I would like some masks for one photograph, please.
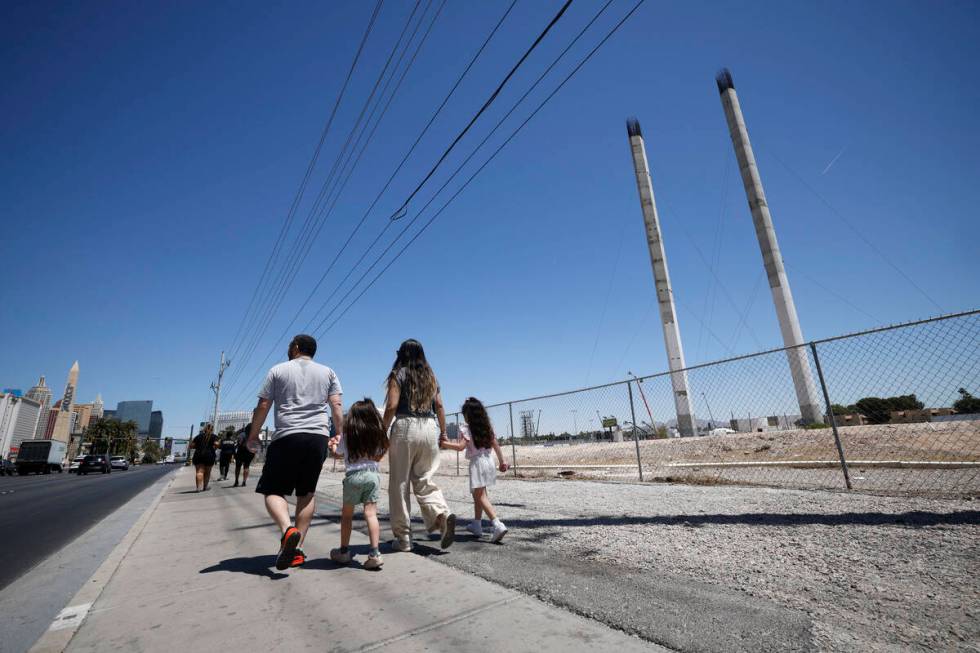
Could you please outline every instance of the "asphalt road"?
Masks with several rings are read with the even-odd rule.
[[[3,529],[5,563],[0,566],[0,589],[5,587],[69,543],[160,478],[176,469],[175,465],[146,465],[107,474],[92,474],[81,476],[67,473],[43,475],[0,477],[0,523]]]

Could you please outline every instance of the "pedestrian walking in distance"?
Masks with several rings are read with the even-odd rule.
[[[236,443],[236,447],[234,455],[235,463],[235,478],[234,487],[240,486],[245,487],[248,479],[250,466],[255,456],[248,448],[247,444],[250,428],[247,426],[240,430]],[[241,483],[238,482],[241,476]]]
[[[216,460],[216,455],[215,451],[218,445],[218,441],[213,432],[212,424],[206,424],[200,433],[194,437],[188,448],[193,449],[192,462],[195,467],[196,490],[199,492],[208,490],[212,470]]]
[[[508,467],[494,432],[487,412],[483,404],[477,398],[471,397],[464,402],[462,408],[465,424],[460,426],[460,438],[456,443],[444,438],[440,442],[442,448],[466,452],[465,456],[469,463],[469,484],[474,503],[474,518],[467,527],[468,531],[478,538],[483,536],[482,523],[482,515],[485,513],[492,523],[491,542],[499,543],[509,530],[499,518],[489,498],[487,490],[495,485],[497,471],[506,472]],[[496,454],[498,465],[494,466],[491,456],[492,452]]]
[[[227,480],[230,469],[231,462],[233,458],[237,442],[234,436],[234,431],[233,427],[229,427],[223,432],[219,447],[219,466],[220,480],[224,481]]]
[[[343,482],[343,499],[341,523],[341,547],[331,551],[330,556],[332,560],[341,564],[349,564],[352,559],[349,545],[356,505],[363,505],[364,518],[367,523],[371,549],[363,567],[372,570],[380,569],[383,563],[379,548],[380,528],[377,516],[377,503],[380,489],[379,462],[388,450],[389,442],[378,410],[372,399],[366,398],[351,405],[344,422],[344,434],[337,440],[332,440],[331,451],[334,456],[343,458],[345,462],[345,476]]]
[[[384,424],[385,431],[390,428],[389,471],[389,503],[391,528],[394,538],[392,546],[395,551],[411,551],[410,495],[414,494],[420,509],[426,531],[439,534],[442,548],[448,548],[454,541],[456,516],[450,511],[442,492],[432,479],[440,464],[439,440],[446,434],[445,412],[436,376],[426,359],[422,345],[415,339],[403,341],[396,354],[396,358],[388,377]]]
[[[258,402],[254,410],[247,447],[253,454],[259,450],[259,432],[271,408],[275,407],[275,431],[266,452],[265,462],[255,491],[265,496],[265,504],[269,514],[282,531],[276,569],[281,570],[302,565],[306,559],[302,547],[315,510],[314,495],[322,466],[328,454],[330,422],[329,413],[338,435],[343,434],[342,391],[340,380],[331,368],[312,361],[318,347],[313,337],[301,334],[294,337],[288,347],[288,361],[271,368],[258,395]],[[286,497],[296,492],[295,524],[291,522]]]

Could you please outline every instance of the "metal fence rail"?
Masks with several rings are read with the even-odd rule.
[[[778,349],[686,368],[699,436],[677,438],[670,373],[666,372],[583,389],[488,405],[489,416],[517,477],[556,477],[853,490],[879,493],[942,496],[980,494],[980,399],[970,399],[980,393],[980,310],[940,317],[811,342],[800,347],[822,404],[822,421],[804,423],[792,379],[788,349]],[[466,474],[466,464],[453,452],[445,452],[442,473]],[[449,418],[451,436],[462,416],[452,413]]]

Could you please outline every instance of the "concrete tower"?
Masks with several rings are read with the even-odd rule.
[[[33,436],[34,439],[43,439],[47,423],[47,419],[52,397],[52,393],[50,387],[46,386],[45,377],[41,375],[38,384],[31,388],[28,392],[26,396],[36,401],[41,405],[40,410],[39,417],[35,432]]]
[[[665,254],[643,138],[637,119],[628,119],[627,127],[651,262],[654,276],[660,318],[667,354],[675,405],[678,430],[683,437],[696,435],[695,424],[690,402],[690,396],[685,362]]]
[[[70,438],[72,427],[72,413],[74,409],[74,401],[76,392],[79,373],[79,366],[76,360],[70,369],[64,393],[51,437],[53,439],[68,442]]]
[[[806,352],[802,345],[804,341],[795,306],[751,144],[731,75],[727,69],[723,69],[716,77],[717,84],[749,205],[775,307],[784,345],[787,349],[787,356],[802,417],[805,422],[822,422],[822,413]]]

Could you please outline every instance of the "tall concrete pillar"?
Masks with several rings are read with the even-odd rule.
[[[638,189],[655,283],[659,312],[667,354],[675,406],[678,432],[683,436],[692,436],[696,434],[695,423],[691,407],[687,373],[676,314],[672,290],[665,255],[644,142],[639,123],[636,119],[628,119],[627,127]]]
[[[804,341],[789,283],[782,259],[770,213],[744,119],[742,114],[730,71],[723,69],[716,77],[718,87],[752,217],[776,311],[784,346],[793,349],[787,349],[787,356],[802,417],[805,422],[822,421],[822,413],[806,352],[802,345]]]

